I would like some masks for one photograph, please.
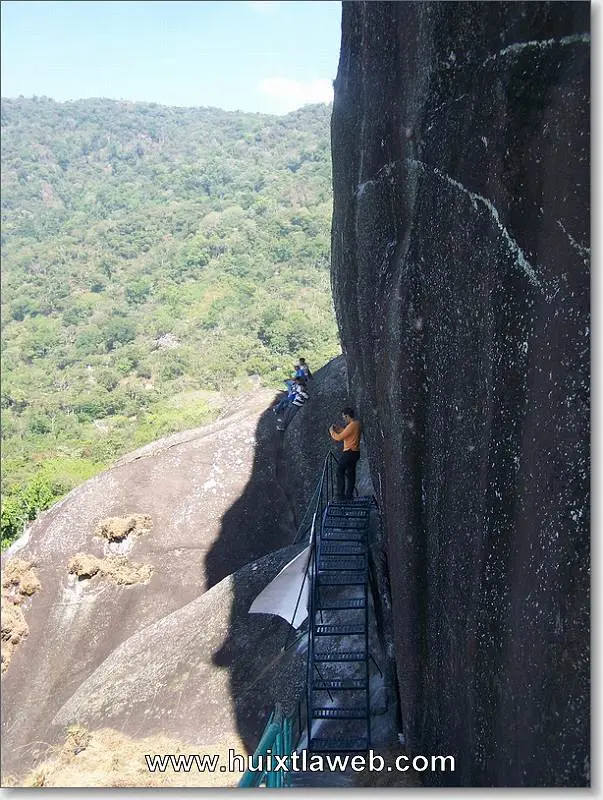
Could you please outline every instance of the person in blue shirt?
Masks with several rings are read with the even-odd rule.
[[[273,408],[273,412],[277,417],[280,424],[281,421],[281,414],[285,412],[292,402],[299,390],[298,382],[302,380],[304,390],[308,380],[312,374],[304,358],[299,358],[299,363],[294,365],[294,374],[293,378],[287,379],[284,382],[287,387],[287,395],[280,400]],[[296,404],[299,406],[304,402],[300,403]]]
[[[306,381],[302,377],[295,380],[295,394],[288,406],[282,419],[277,419],[277,430],[284,431],[288,426],[295,415],[305,403],[308,398],[308,394],[306,388]]]
[[[280,416],[286,409],[292,401],[296,393],[296,382],[294,378],[285,382],[288,387],[288,394],[280,400],[272,409],[274,414],[279,418]]]
[[[297,370],[298,368],[300,373],[299,377],[303,377],[306,381],[313,377],[312,373],[304,358],[300,357],[299,360],[299,365],[297,365]]]

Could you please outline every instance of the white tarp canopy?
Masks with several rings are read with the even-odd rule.
[[[289,562],[255,599],[249,609],[249,613],[260,613],[271,614],[280,616],[290,623],[294,628],[298,628],[308,616],[308,597],[309,579],[307,573],[308,562],[311,556],[311,546],[308,546]]]

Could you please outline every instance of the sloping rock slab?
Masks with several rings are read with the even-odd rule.
[[[35,558],[42,589],[32,599],[25,615],[30,634],[20,643],[3,678],[2,706],[4,770],[14,773],[25,761],[23,747],[33,741],[45,741],[51,719],[114,650],[140,631],[190,603],[207,589],[250,561],[289,542],[294,532],[292,513],[275,471],[277,439],[272,415],[265,413],[275,394],[269,390],[259,390],[239,401],[233,415],[212,425],[161,440],[121,460],[117,466],[80,486],[33,524],[28,534],[10,550],[7,557]],[[146,565],[154,571],[148,583],[120,587],[105,581],[80,581],[68,572],[68,563],[78,552],[104,559],[111,556],[127,556],[133,562]],[[140,536],[127,535],[121,542],[110,542],[94,534],[100,522],[110,517],[125,518],[137,514],[150,516],[152,528]],[[228,699],[221,696],[214,701],[224,706]],[[132,682],[139,680],[131,669]]]
[[[279,618],[266,615],[248,615],[248,608],[255,596],[299,550],[300,546],[292,546],[249,564],[185,606],[136,632],[116,647],[84,681],[71,687],[73,691],[43,726],[37,719],[34,706],[41,698],[32,695],[31,702],[20,705],[14,721],[39,743],[18,752],[6,752],[8,772],[17,775],[45,756],[47,748],[38,742],[57,743],[69,726],[80,725],[90,730],[109,726],[135,738],[157,734],[173,737],[197,744],[231,746],[240,753],[242,738],[248,740],[248,747],[255,747],[275,701],[282,701],[290,712],[294,709],[292,699],[302,689],[305,676],[305,656],[294,646],[281,653],[290,626]],[[49,703],[42,698],[48,715]]]

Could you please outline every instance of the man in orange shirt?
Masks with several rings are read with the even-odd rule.
[[[346,425],[343,429],[338,425],[332,425],[329,429],[330,436],[336,441],[343,441],[343,453],[339,461],[337,472],[337,495],[338,499],[352,500],[355,485],[356,471],[356,466],[360,456],[360,439],[362,430],[360,421],[355,418],[354,409],[350,407],[346,407],[341,411]]]

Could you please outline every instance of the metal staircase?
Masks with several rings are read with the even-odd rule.
[[[363,498],[350,501],[331,501],[326,508],[322,522],[316,532],[309,609],[309,631],[307,695],[308,750],[315,752],[343,752],[368,750],[370,743],[369,660],[368,635],[368,536],[371,498]]]

